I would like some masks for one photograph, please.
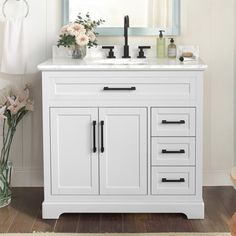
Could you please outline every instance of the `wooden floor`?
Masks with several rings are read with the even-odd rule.
[[[42,188],[15,188],[13,191],[13,200],[11,206],[1,209],[0,210],[0,233],[29,232],[37,231],[40,232],[80,232],[87,233],[92,232],[96,233],[115,232],[119,233],[122,232],[139,233],[148,232],[229,232],[229,221],[236,209],[236,191],[231,187],[204,187],[205,215],[205,220],[187,220],[185,215],[179,214],[66,214],[61,216],[59,220],[41,220],[41,203],[43,199],[43,192]]]

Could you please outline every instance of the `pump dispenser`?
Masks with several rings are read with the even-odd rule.
[[[166,42],[164,37],[163,36],[163,32],[165,32],[164,30],[160,30],[159,38],[157,38],[157,57],[160,58],[165,58],[166,54],[165,52],[166,50]]]
[[[174,39],[172,38],[170,38],[170,44],[168,46],[168,58],[176,59],[174,58],[176,58],[177,50],[176,45],[174,43]]]

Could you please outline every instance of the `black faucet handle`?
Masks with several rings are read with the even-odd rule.
[[[146,58],[146,56],[144,54],[144,49],[151,49],[151,46],[140,46],[138,47],[140,51],[139,50],[139,54],[137,58]]]
[[[114,54],[114,53],[113,49],[114,51],[114,46],[102,46],[102,49],[109,49],[110,50],[108,54],[107,58],[116,58]]]
[[[151,46],[140,46],[137,48],[142,49],[151,49]]]

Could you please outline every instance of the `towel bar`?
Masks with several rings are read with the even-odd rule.
[[[5,18],[6,18],[5,9],[6,5],[9,0],[5,0],[2,6],[2,13]],[[21,0],[24,1],[25,5],[26,3],[27,11],[25,17],[26,18],[28,16],[29,12],[29,5],[27,1],[25,0]],[[22,1],[20,0],[15,0],[18,1]]]

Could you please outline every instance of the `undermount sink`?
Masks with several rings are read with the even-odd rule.
[[[128,59],[130,58],[126,59],[128,58],[123,59],[119,58],[120,59],[106,59],[96,60],[95,63],[97,64],[114,65],[144,65],[148,63],[147,60],[148,59],[134,59],[132,58]]]

